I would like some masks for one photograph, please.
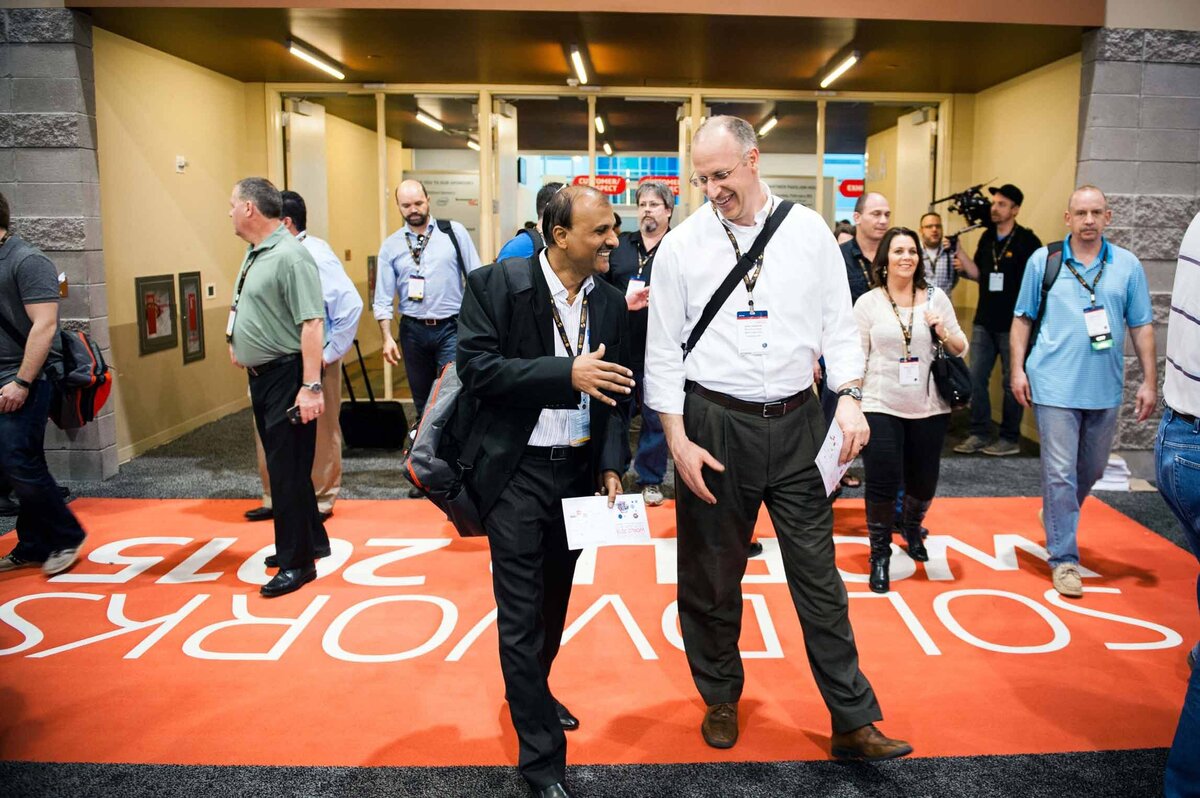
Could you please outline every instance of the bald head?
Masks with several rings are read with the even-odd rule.
[[[731,138],[735,141],[739,156],[744,156],[752,149],[757,147],[757,137],[753,127],[745,120],[739,117],[724,115],[717,115],[709,118],[703,122],[693,137],[693,150],[697,145],[710,142],[718,138],[727,137]]]
[[[1070,231],[1073,249],[1087,249],[1100,246],[1101,238],[1104,230],[1111,221],[1112,215],[1105,196],[1099,188],[1091,185],[1084,185],[1076,189],[1071,195],[1065,215],[1065,222]]]
[[[429,221],[429,207],[428,196],[424,186],[419,180],[408,179],[401,182],[396,191],[396,201],[399,209],[409,227],[415,232],[424,233]]]
[[[1105,209],[1109,209],[1106,196],[1101,189],[1093,185],[1088,184],[1081,186],[1074,190],[1069,199],[1068,204],[1068,212],[1072,210],[1079,202],[1087,202],[1092,203],[1099,201]]]

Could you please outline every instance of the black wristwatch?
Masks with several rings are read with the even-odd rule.
[[[861,402],[863,398],[862,390],[858,387],[850,387],[838,391],[837,394],[839,397],[844,396],[848,396],[857,401]]]
[[[12,381],[21,387],[27,390],[31,390],[33,384],[17,376],[14,376]]]

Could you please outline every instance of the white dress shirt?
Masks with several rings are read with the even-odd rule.
[[[363,306],[362,299],[339,259],[327,242],[303,231],[296,238],[313,257],[318,267],[325,308],[325,344],[323,350],[323,362],[327,365],[341,359],[353,344]]]
[[[594,286],[594,278],[590,276],[585,280],[572,305],[567,303],[568,292],[549,264],[546,251],[542,250],[539,256],[539,262],[564,328],[573,349],[577,344],[584,295],[589,294]],[[566,446],[571,444],[570,420],[576,409],[543,409],[528,442],[529,446]],[[556,357],[570,357],[555,324],[552,337]],[[590,351],[591,308],[589,308],[588,330],[585,334],[584,351]]]
[[[814,362],[824,354],[830,385],[835,387],[862,378],[865,362],[853,313],[844,259],[824,219],[805,206],[794,206],[765,249],[763,268],[753,293],[756,310],[768,310],[769,346],[765,355],[738,354],[736,312],[748,310],[747,289],[739,283],[685,361],[681,350],[707,303],[738,260],[724,229],[732,230],[743,253],[747,252],[779,198],[772,195],[751,226],[734,225],[718,217],[708,205],[698,209],[664,237],[655,260],[655,288],[650,305],[645,381],[646,404],[661,413],[683,414],[685,379],[746,401],[773,402],[796,394],[812,386]]]
[[[1178,412],[1200,417],[1200,214],[1197,214],[1188,228],[1181,244],[1175,276],[1167,334],[1165,376],[1163,396],[1167,405]]]

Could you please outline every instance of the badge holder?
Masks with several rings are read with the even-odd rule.
[[[903,387],[914,386],[920,386],[920,369],[919,358],[915,357],[909,357],[899,359],[899,385]]]
[[[1000,292],[1004,290],[1004,273],[999,271],[994,271],[989,274],[989,292]]]
[[[636,277],[630,279],[626,291],[626,296],[629,297],[640,291],[646,287],[646,281]]]
[[[1084,318],[1092,349],[1097,352],[1112,348],[1114,342],[1104,306],[1097,306],[1084,310]]]
[[[769,347],[768,328],[769,315],[767,310],[749,310],[736,312],[737,324],[737,341],[739,355],[765,355]]]
[[[424,292],[425,278],[420,276],[409,277],[408,284],[407,298],[412,301],[421,301],[424,297]]]
[[[590,396],[583,393],[579,406],[570,413],[570,445],[574,447],[586,444],[590,439]]]

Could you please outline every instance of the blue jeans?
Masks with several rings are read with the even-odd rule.
[[[989,384],[996,358],[1000,357],[1003,387],[1002,418],[999,433],[1000,438],[1015,443],[1019,441],[1022,408],[1011,391],[1010,382],[1010,365],[1009,332],[994,332],[975,325],[970,346],[969,365],[972,382],[970,433],[986,439],[991,439],[993,426],[990,401]]]
[[[428,325],[419,320],[402,315],[400,323],[399,343],[409,384],[413,397],[416,415],[420,419],[433,385],[444,366],[455,360],[457,345],[457,318],[441,321],[435,325]]]
[[[642,424],[639,436],[637,451],[633,459],[634,468],[639,485],[661,485],[665,477],[667,462],[667,448],[665,435],[658,413],[644,404],[644,370],[633,373],[636,384],[630,417],[640,413],[642,417]],[[626,461],[630,459],[627,452]]]
[[[1168,407],[1161,421],[1155,444],[1158,487],[1168,505],[1176,515],[1194,554],[1200,559],[1200,421],[1182,419]],[[1200,666],[1192,670],[1179,723],[1168,759],[1164,787],[1165,795],[1169,797],[1195,795],[1200,788]],[[1200,607],[1200,579],[1197,583],[1197,600]]]
[[[1035,405],[1036,418],[1041,442],[1041,476],[1043,496],[1043,513],[1051,568],[1064,563],[1079,563],[1077,530],[1081,505],[1095,483],[1103,475],[1109,456],[1116,429],[1119,408],[1088,410]]]
[[[48,381],[40,379],[34,382],[24,405],[16,412],[0,413],[0,472],[10,485],[20,505],[16,526],[18,543],[11,553],[23,561],[44,562],[55,551],[79,546],[86,536],[77,519],[67,506],[48,468],[44,452],[44,437],[50,404],[54,390]]]

